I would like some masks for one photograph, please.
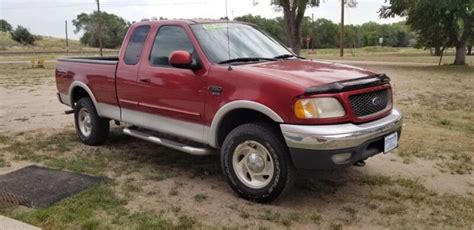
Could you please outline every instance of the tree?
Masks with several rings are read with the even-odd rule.
[[[314,7],[319,6],[320,0],[272,0],[272,4],[276,6],[279,10],[281,8],[283,11],[283,19],[285,27],[286,32],[288,36],[288,42],[293,51],[298,55],[299,55],[301,47],[302,35],[301,26],[305,11],[307,6]]]
[[[379,10],[380,17],[407,16],[407,23],[411,28],[417,32],[419,45],[429,48],[434,47],[443,47],[456,46],[456,52],[454,65],[466,65],[466,44],[474,33],[474,0],[415,0],[411,1],[405,0],[388,0],[389,6],[384,6]]]
[[[0,19],[0,32],[10,32],[12,30],[12,26],[5,20],[4,19]]]
[[[29,32],[29,30],[24,27],[20,26],[16,26],[18,27],[14,30],[10,32],[13,40],[18,42],[23,45],[34,45],[34,43],[37,39],[36,37]]]
[[[102,22],[102,32],[103,46],[106,48],[116,48],[120,46],[130,24],[120,17],[116,15],[101,11],[100,15]],[[75,27],[74,33],[78,33],[84,31],[83,35],[80,39],[81,43],[94,47],[99,47],[99,42],[97,26],[98,13],[96,11],[90,14],[82,13],[78,15],[72,22]]]
[[[381,35],[378,33],[380,32],[379,28],[379,24],[378,24],[374,22],[370,22],[362,24],[360,28],[362,36],[362,46],[376,46],[378,43],[378,39],[379,39]]]
[[[319,19],[315,21],[315,46],[318,48],[333,48],[338,47],[338,43],[339,29],[338,25],[329,20],[325,19]]]
[[[353,47],[374,46],[378,45],[378,39],[384,36],[384,45],[396,47],[401,47],[414,46],[416,34],[410,30],[404,21],[391,24],[379,24],[375,22],[371,22],[360,25],[345,25],[345,47],[349,48]],[[303,17],[301,24],[301,31],[302,35],[301,42],[304,42],[304,37],[313,35],[313,43],[316,48],[337,48],[339,45],[338,41],[339,33],[339,25],[327,19],[319,19],[312,23],[311,17]],[[233,20],[255,24],[261,29],[284,43],[288,45],[289,41],[287,33],[285,31],[284,21],[282,17],[279,17],[271,19],[263,18],[259,16],[247,15],[237,17]]]
[[[280,41],[284,43],[286,43],[287,39],[285,34],[281,20],[279,22],[278,18],[274,19],[269,19],[263,18],[260,16],[254,16],[249,14],[247,15],[246,15],[234,18],[235,21],[238,21],[250,23],[257,25],[258,27]]]
[[[358,42],[358,38],[359,30],[357,26],[351,25],[345,25],[344,34],[344,46],[347,48],[353,48],[360,47],[360,45]]]
[[[474,35],[471,35],[471,38],[469,42],[468,41],[467,50],[467,55],[472,55],[472,50],[474,43]]]

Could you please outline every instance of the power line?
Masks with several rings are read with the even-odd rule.
[[[141,6],[171,6],[194,5],[199,5],[216,3],[218,1],[206,1],[202,2],[185,2],[163,3],[142,3],[144,4],[136,3],[101,3],[101,5],[106,6],[118,7]],[[19,6],[3,7],[0,9],[5,10],[29,10],[44,9],[65,8],[85,6],[91,6],[91,7],[95,5],[95,3],[74,3],[74,4],[52,5],[47,5],[37,6],[31,7],[31,5],[26,6]]]

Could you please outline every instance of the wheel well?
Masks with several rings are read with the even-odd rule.
[[[72,92],[72,106],[74,106],[74,105],[79,99],[83,98],[90,97],[90,96],[86,90],[81,87],[75,87]]]
[[[219,127],[217,133],[217,146],[221,147],[227,135],[234,129],[239,126],[247,123],[256,122],[263,122],[267,123],[276,124],[273,120],[266,115],[260,112],[250,109],[236,109],[227,113],[222,119],[219,124]]]

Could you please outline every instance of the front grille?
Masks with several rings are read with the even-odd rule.
[[[388,88],[383,90],[375,91],[361,94],[353,95],[349,96],[349,98],[352,108],[353,113],[358,117],[362,117],[377,113],[385,109],[389,105],[391,100]]]

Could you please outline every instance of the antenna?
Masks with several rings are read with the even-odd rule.
[[[229,27],[229,22],[228,11],[228,7],[227,0],[225,0],[226,20],[227,27],[226,25],[227,33],[227,37],[228,53],[228,58],[230,61],[231,57],[230,44]],[[232,70],[230,62],[229,65],[228,70]]]

